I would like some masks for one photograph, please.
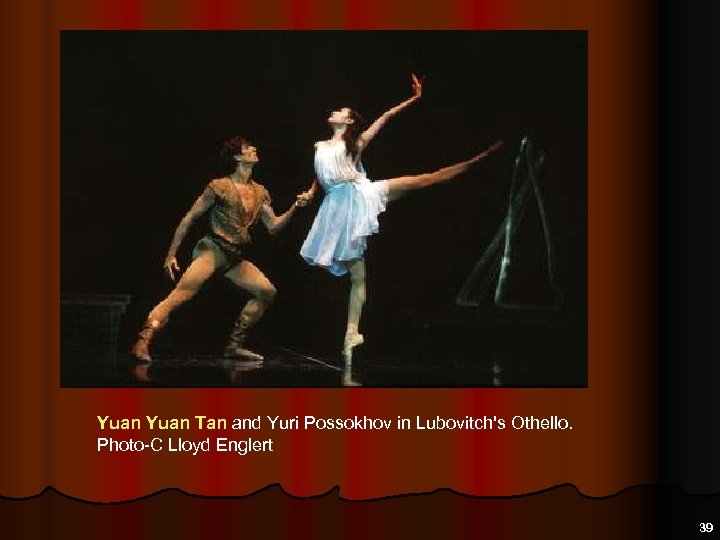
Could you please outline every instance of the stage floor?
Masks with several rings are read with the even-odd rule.
[[[541,325],[531,332],[482,334],[472,330],[444,332],[435,325],[432,333],[413,332],[406,335],[395,333],[395,340],[364,344],[356,349],[351,366],[347,368],[341,355],[314,355],[279,345],[261,344],[255,349],[266,357],[260,362],[229,360],[218,356],[193,354],[166,356],[159,354],[151,364],[136,364],[124,356],[101,362],[78,362],[69,357],[62,360],[61,386],[66,387],[408,387],[583,387],[587,385],[587,346],[585,336],[561,330],[545,328]]]

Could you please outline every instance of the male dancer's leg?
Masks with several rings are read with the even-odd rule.
[[[237,319],[225,350],[225,355],[231,357],[237,357],[255,360],[263,360],[262,356],[247,349],[244,346],[248,331],[262,316],[266,310],[274,300],[277,294],[277,290],[267,277],[250,261],[244,260],[228,270],[225,275],[232,283],[251,294],[252,298],[246,303]]]
[[[199,253],[181,277],[178,283],[171,293],[162,301],[154,307],[140,331],[137,339],[130,352],[136,359],[146,362],[151,362],[149,348],[155,333],[164,327],[173,311],[196,295],[202,286],[214,273],[218,268],[226,263],[224,255],[218,249],[205,249]]]

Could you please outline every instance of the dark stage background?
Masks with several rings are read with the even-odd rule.
[[[514,330],[541,320],[563,329],[560,339],[573,339],[581,374],[586,370],[587,281],[587,34],[578,32],[62,32],[61,45],[61,292],[128,294],[133,297],[121,328],[120,347],[125,349],[150,308],[171,290],[161,266],[176,225],[209,180],[229,173],[217,157],[217,145],[228,136],[242,133],[256,142],[261,160],[253,176],[270,190],[276,214],[284,211],[312,179],[313,142],[329,136],[325,120],[331,108],[356,107],[369,121],[410,95],[410,72],[426,75],[423,100],[390,121],[363,156],[371,180],[423,172],[466,158],[500,138],[507,142],[505,150],[454,182],[417,193],[391,205],[381,219],[381,233],[371,239],[367,258],[369,299],[362,321],[369,347],[387,350],[433,326],[462,323],[470,331],[498,327],[483,323],[500,320],[504,326],[497,343],[509,343],[521,336]],[[566,300],[560,312],[525,312],[455,306],[455,295],[505,217],[514,157],[524,134],[548,154],[541,177],[556,248],[557,280]],[[255,338],[322,356],[338,350],[344,331],[348,282],[305,264],[297,253],[320,202],[299,211],[277,238],[256,225],[248,255],[280,289],[277,302],[257,327]],[[157,350],[170,353],[218,351],[233,317],[247,297],[218,279],[176,314],[156,343]],[[520,299],[537,300],[547,288],[542,231],[537,212],[531,209],[520,232],[517,249],[526,262],[515,273]],[[177,258],[184,269],[204,226],[198,224],[184,242]],[[478,334],[479,345],[490,336]]]

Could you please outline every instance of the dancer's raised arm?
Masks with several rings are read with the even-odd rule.
[[[422,78],[418,78],[415,74],[412,74],[412,82],[413,96],[385,112],[366,129],[359,137],[358,142],[361,149],[365,148],[390,118],[394,116],[399,112],[420,99],[422,92]]]

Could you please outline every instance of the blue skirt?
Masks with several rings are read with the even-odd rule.
[[[304,260],[309,264],[322,267],[337,277],[348,272],[346,263],[361,258],[367,247],[367,236],[379,232],[378,215],[385,210],[388,198],[388,188],[386,180],[372,182],[365,177],[356,181],[335,184],[327,191],[310,230],[301,248],[300,253]]]

